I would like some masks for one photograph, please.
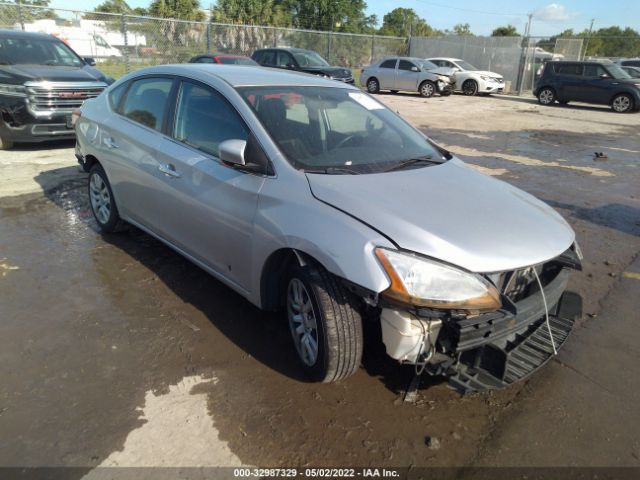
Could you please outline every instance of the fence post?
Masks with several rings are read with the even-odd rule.
[[[207,23],[206,32],[206,49],[207,53],[211,52],[211,23],[209,22]]]
[[[22,9],[22,4],[21,0],[18,0],[17,5],[18,20],[20,24],[22,30],[24,31],[25,29],[23,14]]]
[[[273,31],[274,31],[273,42],[273,46],[275,49],[278,45],[278,37],[277,28],[274,28]]]
[[[372,64],[374,62],[375,48],[375,34],[372,34],[371,41],[371,53],[370,62],[368,63]]]
[[[124,41],[124,49],[125,69],[125,73],[129,73],[130,71],[129,53],[128,42],[128,38],[126,20],[125,14],[122,14],[121,19],[123,39]]]

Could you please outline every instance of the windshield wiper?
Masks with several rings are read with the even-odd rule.
[[[401,161],[384,171],[386,172],[398,170],[420,163],[439,164],[444,162],[432,159],[434,158],[430,155],[425,155],[427,156],[418,157],[405,160]]]
[[[309,169],[303,169],[304,173],[309,173],[332,174],[347,174],[356,175],[361,174],[354,170],[348,168],[342,167],[325,167],[327,168]]]

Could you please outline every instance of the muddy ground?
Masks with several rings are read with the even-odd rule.
[[[85,177],[74,164],[72,142],[20,148],[0,155],[0,466],[79,466],[67,476],[80,478],[98,465],[177,466],[238,465],[277,466],[368,466],[561,465],[640,466],[640,408],[638,311],[640,292],[640,143],[638,137],[639,115],[617,115],[604,108],[584,106],[543,107],[520,97],[454,97],[425,100],[414,95],[386,95],[378,97],[464,160],[547,201],[573,225],[585,256],[584,272],[573,276],[570,287],[583,295],[586,314],[561,354],[529,381],[501,391],[460,397],[438,379],[424,379],[415,405],[399,400],[413,373],[385,357],[374,328],[368,328],[364,365],[354,377],[334,385],[307,384],[298,368],[286,324],[276,315],[264,313],[163,245],[136,229],[107,237],[98,234],[85,197]],[[606,160],[594,160],[594,152],[604,152]],[[425,212],[429,207],[429,195],[425,192]],[[425,437],[438,439],[428,447]]]

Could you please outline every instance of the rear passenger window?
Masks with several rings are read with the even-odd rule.
[[[146,78],[133,81],[119,113],[132,120],[155,130],[161,131],[166,112],[166,106],[173,80],[169,78]]]
[[[388,59],[390,60],[386,60],[381,63],[380,68],[386,68],[395,69],[396,61],[396,59]]]
[[[122,98],[129,84],[126,82],[117,87],[110,91],[108,95],[110,105],[112,109],[117,109],[120,104]]]
[[[582,75],[582,65],[565,64],[563,65],[557,65],[555,69],[558,74],[567,75]]]
[[[276,65],[276,52],[274,51],[266,51],[262,53],[261,60],[258,62],[264,65],[268,65],[272,66]]]
[[[183,82],[179,94],[173,135],[178,140],[203,151],[216,157],[219,155],[218,149],[221,142],[231,139],[248,140],[248,131],[241,118],[235,110],[222,95],[210,89],[188,82]]]

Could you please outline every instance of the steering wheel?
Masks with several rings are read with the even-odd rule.
[[[360,140],[361,143],[362,139],[364,138],[356,134],[352,134],[341,140],[333,149],[338,149],[344,146],[348,143],[356,139]]]

